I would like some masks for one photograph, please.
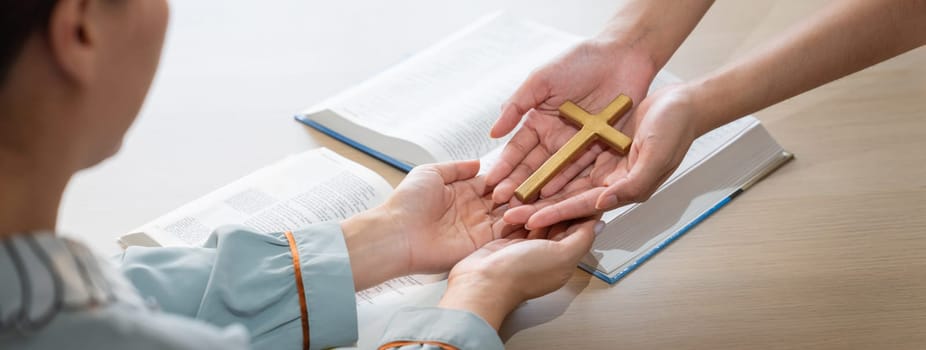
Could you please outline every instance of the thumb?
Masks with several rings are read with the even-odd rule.
[[[530,75],[514,93],[503,106],[499,118],[493,126],[490,132],[490,137],[494,138],[498,138],[508,134],[515,128],[526,113],[530,110],[538,106],[548,98],[550,90],[550,86],[545,74],[543,71],[536,71]]]
[[[569,258],[570,260],[577,261],[583,257],[591,248],[595,238],[594,228],[599,220],[587,220],[587,221],[569,228],[570,231],[573,231],[557,242],[563,249],[563,256]]]
[[[469,179],[477,175],[480,167],[480,163],[479,160],[466,160],[468,161],[449,162],[426,165],[438,173],[445,184],[453,183],[454,182]]]
[[[643,152],[638,160],[633,166],[630,171],[610,184],[599,196],[595,207],[600,210],[610,210],[625,204],[645,201],[655,192],[658,187],[671,173],[674,168],[666,170],[664,165],[668,163],[659,159],[660,157],[650,154],[650,152]]]

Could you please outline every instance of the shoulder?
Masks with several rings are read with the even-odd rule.
[[[221,328],[196,320],[165,313],[144,310],[118,303],[98,308],[71,312],[62,312],[49,324],[37,331],[4,335],[0,337],[0,348],[33,349],[61,348],[78,349],[244,349],[250,348],[248,332],[243,327],[235,325]]]

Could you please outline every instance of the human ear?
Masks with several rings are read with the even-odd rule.
[[[65,78],[79,84],[83,84],[93,80],[97,74],[95,62],[98,58],[98,35],[97,26],[93,25],[92,6],[98,6],[91,0],[58,0],[50,15],[47,30],[48,47],[55,62]]]

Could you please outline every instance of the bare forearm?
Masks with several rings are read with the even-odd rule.
[[[662,68],[695,27],[713,3],[713,0],[688,0],[684,1],[670,0],[640,0],[629,2],[620,8],[597,38],[619,45],[625,45],[642,49],[649,53],[655,67],[656,71]]]
[[[390,225],[391,221],[382,211],[377,208],[363,212],[343,221],[341,225],[348,251],[356,290],[360,291],[374,286],[391,279],[409,274],[407,248],[404,241]]]
[[[692,95],[699,103],[700,131],[705,132],[740,117],[754,112],[922,45],[926,42],[926,0],[875,1],[871,0],[836,1],[809,20],[799,25],[768,46],[690,84]]]

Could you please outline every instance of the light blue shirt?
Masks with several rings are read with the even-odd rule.
[[[202,247],[129,248],[112,263],[94,256],[81,244],[49,233],[13,236],[0,242],[0,349],[108,348],[161,349],[298,349],[304,346],[304,334],[308,334],[309,349],[321,349],[355,344],[358,332],[355,293],[348,254],[339,223],[323,223],[287,234],[265,234],[234,226],[217,229]],[[468,312],[435,308],[406,308],[394,315],[382,338],[382,349],[504,349],[494,329],[477,316]],[[296,282],[300,277],[302,294]]]

